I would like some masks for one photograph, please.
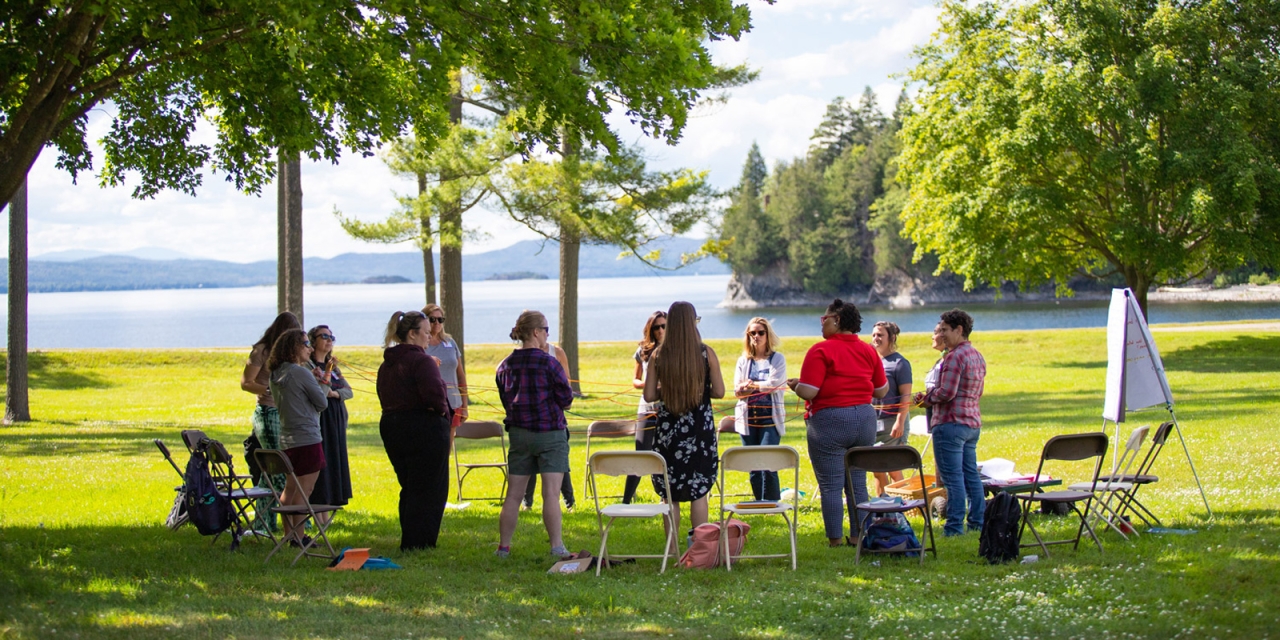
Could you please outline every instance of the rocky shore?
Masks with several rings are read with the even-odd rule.
[[[903,277],[882,277],[873,285],[832,295],[807,292],[794,283],[784,268],[776,268],[761,274],[733,274],[728,283],[725,297],[718,307],[740,309],[783,307],[821,307],[829,303],[833,297],[840,297],[858,304],[877,305],[899,308],[937,304],[956,304],[1042,302],[1059,299],[1051,285],[1030,291],[1021,291],[1010,282],[998,289],[989,287],[965,292],[962,278],[951,275],[930,278],[924,281]],[[1238,285],[1217,289],[1210,286],[1164,287],[1151,291],[1147,299],[1152,302],[1280,302],[1280,284],[1265,285]],[[1075,292],[1072,300],[1110,300],[1112,286],[1084,281],[1072,284]]]

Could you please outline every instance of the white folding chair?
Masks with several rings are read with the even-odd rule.
[[[1136,486],[1134,482],[1099,478],[1096,483],[1086,482],[1072,484],[1068,488],[1073,491],[1092,491],[1099,497],[1091,503],[1091,515],[1095,523],[1100,520],[1105,522],[1124,538],[1128,540],[1128,535],[1118,524],[1123,521],[1121,516],[1111,505],[1112,498],[1118,498],[1117,505],[1123,505],[1127,494],[1131,493]],[[1150,426],[1142,426],[1134,429],[1127,441],[1115,471],[1111,476],[1124,477],[1128,474],[1144,443]],[[1131,527],[1129,533],[1137,536],[1137,530]]]
[[[765,471],[779,472],[785,469],[794,469],[793,486],[799,486],[800,455],[793,447],[782,445],[731,447],[723,452],[720,462],[720,476],[721,546],[726,568],[731,571],[734,559],[753,558],[783,558],[790,557],[793,571],[797,569],[796,552],[796,528],[798,520],[798,504],[779,501],[772,506],[761,507],[746,503],[725,503],[727,482],[726,475],[728,471],[742,472]],[[730,514],[741,516],[768,515],[781,515],[787,524],[790,548],[789,554],[764,554],[731,556],[728,549],[727,520]]]
[[[601,507],[599,493],[595,489],[596,476],[661,475],[664,495],[670,495],[666,463],[660,454],[649,451],[603,451],[590,456],[587,469],[588,485],[592,491],[601,539],[601,543],[597,559],[597,576],[601,575],[601,568],[613,558],[663,558],[660,574],[665,571],[669,558],[679,555],[676,541],[672,505],[667,503],[648,504],[636,503],[628,504],[618,503]],[[662,517],[667,533],[662,554],[630,554],[613,556],[607,551],[608,537],[615,520],[619,518],[648,518]],[[605,516],[609,518],[608,523],[604,521]]]
[[[636,431],[639,426],[635,420],[602,420],[589,423],[586,433],[586,448],[585,458],[588,464],[592,456],[592,439],[608,439],[627,438],[634,442]],[[595,486],[591,483],[587,483],[588,498],[595,498]],[[614,498],[622,496],[603,496],[609,498]]]
[[[463,495],[463,483],[468,474],[475,469],[498,469],[503,475],[502,489],[496,498],[487,498],[471,497],[478,500],[492,499],[501,500],[505,498],[508,479],[507,470],[507,446],[505,440],[505,429],[503,425],[495,421],[477,421],[467,420],[458,425],[454,433],[455,439],[477,439],[500,438],[502,462],[462,463],[459,460],[456,442],[454,448],[453,454],[455,465],[455,476],[457,480],[457,500],[461,503],[466,499]]]

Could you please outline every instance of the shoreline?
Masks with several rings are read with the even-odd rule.
[[[897,309],[952,305],[979,304],[1011,305],[1027,303],[1078,302],[1109,301],[1112,295],[1110,289],[1079,291],[1069,297],[1036,291],[1028,292],[1005,291],[998,298],[992,288],[977,292],[957,292],[950,294],[933,294],[926,297],[913,296],[910,292],[885,298],[858,301],[856,296],[847,296],[859,305],[884,306]],[[1227,302],[1236,303],[1280,303],[1280,282],[1266,285],[1241,284],[1218,289],[1209,286],[1179,287],[1161,287],[1148,292],[1148,302],[1166,304]],[[749,296],[739,287],[736,291],[732,281],[724,298],[717,307],[732,310],[771,309],[825,306],[832,296],[816,294],[789,292],[771,299],[757,300]]]

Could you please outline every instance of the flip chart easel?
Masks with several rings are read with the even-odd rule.
[[[1107,338],[1108,361],[1102,429],[1105,433],[1107,420],[1115,424],[1115,442],[1119,444],[1119,424],[1125,421],[1127,412],[1162,405],[1169,414],[1207,511],[1209,518],[1213,515],[1202,484],[1198,476],[1174,411],[1174,403],[1163,365],[1148,326],[1130,288],[1114,289],[1109,311]],[[1115,463],[1118,448],[1113,448],[1113,475]]]

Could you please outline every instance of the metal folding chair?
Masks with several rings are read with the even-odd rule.
[[[852,473],[885,473],[904,470],[915,470],[918,478],[923,478],[922,460],[919,452],[910,445],[855,447],[848,450],[845,458],[847,490],[852,494]],[[921,547],[918,551],[921,566],[926,552],[932,552],[936,561],[937,553],[930,510],[926,498],[905,500],[901,503],[867,502],[857,504],[855,510],[856,529],[855,534],[855,564],[860,563],[864,540],[868,532],[861,512],[867,512],[871,514],[904,513],[919,509],[924,519],[924,529],[920,535]],[[895,553],[896,551],[881,549],[869,549],[866,553]],[[927,497],[928,491],[922,487],[922,494]],[[927,533],[929,544],[925,546],[924,539]]]
[[[790,558],[793,571],[797,569],[796,552],[796,528],[798,521],[798,509],[797,504],[779,501],[772,506],[762,506],[749,503],[725,503],[726,472],[781,471],[785,469],[794,469],[794,485],[799,486],[800,455],[793,447],[781,445],[764,446],[737,446],[725,450],[720,461],[721,546],[726,568],[731,571],[733,561],[745,558]],[[741,516],[768,515],[781,515],[787,524],[790,548],[789,554],[763,554],[730,556],[727,523],[730,514]]]
[[[507,462],[507,446],[505,440],[505,429],[503,425],[494,421],[477,421],[467,420],[460,424],[454,432],[455,442],[453,454],[455,465],[455,475],[457,479],[457,502],[462,502],[466,499],[463,495],[463,483],[468,474],[475,469],[498,469],[502,474],[503,478],[502,487],[499,496],[492,498],[473,497],[469,499],[484,500],[491,499],[504,500],[508,481]],[[474,440],[494,438],[500,438],[502,458],[502,462],[463,463],[459,462],[456,439],[470,439]]]
[[[1045,555],[1049,556],[1048,546],[1058,544],[1073,544],[1073,549],[1078,550],[1078,544],[1084,532],[1088,532],[1101,553],[1103,548],[1095,533],[1088,523],[1087,515],[1090,511],[1090,506],[1095,497],[1095,492],[1108,446],[1108,436],[1101,432],[1055,436],[1045,443],[1035,477],[1028,492],[1015,494],[1018,499],[1024,501],[1022,521],[1018,531],[1020,540],[1025,529],[1029,528],[1036,539],[1036,544],[1020,543],[1020,548],[1039,546]],[[1039,483],[1046,461],[1080,461],[1097,457],[1089,490],[1063,490],[1041,493]],[[1066,504],[1079,517],[1080,523],[1075,538],[1045,542],[1030,520],[1032,503]],[[1076,506],[1080,502],[1086,503],[1083,511]]]
[[[1137,530],[1132,528],[1127,532],[1121,526],[1122,518],[1111,505],[1112,499],[1118,497],[1118,504],[1122,503],[1125,495],[1132,491],[1136,485],[1131,482],[1099,478],[1095,486],[1088,482],[1071,484],[1069,490],[1093,490],[1099,497],[1090,505],[1095,524],[1101,520],[1127,540],[1129,532],[1137,536]],[[1127,441],[1125,448],[1118,462],[1118,477],[1123,477],[1128,474],[1141,449],[1150,426],[1142,426],[1134,429]]]
[[[634,420],[604,420],[592,422],[588,425],[586,434],[585,461],[588,465],[592,456],[592,440],[597,439],[611,439],[626,438],[634,442],[637,428],[642,424]],[[596,489],[594,483],[587,483],[588,500],[597,497],[594,493]],[[622,496],[600,496],[598,497],[615,498]]]
[[[601,507],[599,493],[595,487],[597,475],[613,476],[648,475],[661,475],[664,494],[670,495],[666,463],[662,456],[652,451],[603,451],[592,455],[587,464],[587,474],[588,486],[592,493],[596,510],[601,543],[597,559],[597,577],[601,572],[601,568],[615,558],[663,558],[660,573],[665,572],[669,558],[679,556],[675,533],[672,505],[668,503],[646,504],[637,503],[627,504],[618,503]],[[662,517],[667,533],[662,554],[641,554],[611,555],[607,550],[608,537],[615,520],[619,518],[647,518]],[[608,523],[603,522],[605,517],[609,518]]]
[[[1153,526],[1162,527],[1163,525],[1157,516],[1138,500],[1136,496],[1141,487],[1159,482],[1159,477],[1151,473],[1151,469],[1173,430],[1174,424],[1171,420],[1158,426],[1152,437],[1152,443],[1135,473],[1119,475],[1114,479],[1134,484],[1133,488],[1121,497],[1121,502],[1117,509],[1118,514],[1122,517],[1129,513],[1133,513],[1149,527]],[[1112,479],[1111,475],[1100,476],[1100,481],[1106,482]]]
[[[322,513],[330,513],[342,510],[342,506],[330,505],[312,505],[306,495],[302,495],[303,503],[299,505],[286,505],[281,502],[282,492],[277,491],[272,484],[270,488],[278,505],[270,509],[284,517],[294,516],[303,518],[296,526],[294,530],[301,530],[309,522],[313,522],[316,529],[316,536],[301,543],[299,552],[291,564],[292,567],[302,556],[317,557],[332,560],[337,555],[327,536],[327,530],[333,521],[332,517],[322,522],[316,515]],[[286,475],[286,488],[290,482],[300,489],[300,483],[287,456],[280,450],[258,449],[254,455],[264,473]],[[285,545],[289,540],[282,535],[264,561],[264,564],[270,561],[271,557]],[[317,540],[323,541],[328,550],[328,554],[310,551],[313,547],[318,549]]]

